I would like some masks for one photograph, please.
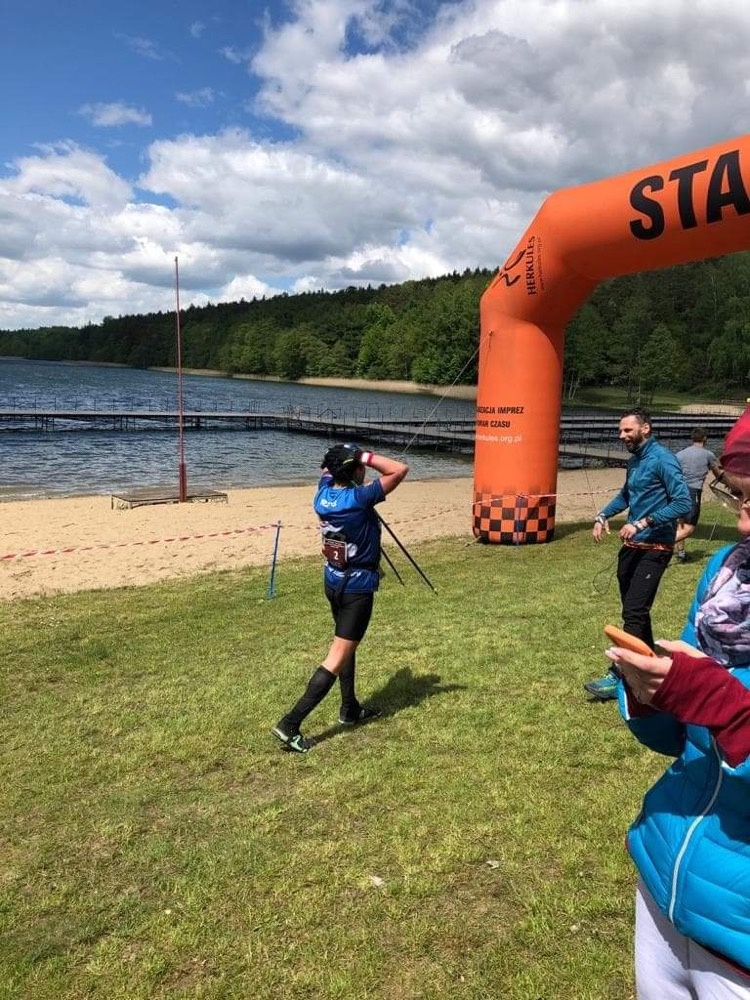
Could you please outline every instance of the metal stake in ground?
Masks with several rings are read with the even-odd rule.
[[[267,593],[267,599],[272,599],[275,595],[275,577],[277,562],[278,546],[281,527],[281,520],[277,521],[272,561],[271,570]]]

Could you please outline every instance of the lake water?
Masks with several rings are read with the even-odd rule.
[[[69,427],[52,432],[0,431],[0,500],[75,495],[100,495],[141,488],[178,488],[178,436],[176,430],[92,431],[72,421]],[[174,373],[62,363],[0,360],[0,408],[100,410],[177,410],[177,377]],[[183,381],[184,410],[223,411],[278,411],[299,406],[317,414],[333,408],[351,417],[402,417],[419,424],[427,418],[474,417],[474,401],[366,390],[342,389],[184,374]],[[204,488],[220,490],[277,484],[314,483],[322,456],[333,441],[326,437],[271,431],[187,431],[184,435],[185,460],[189,489]],[[472,475],[472,458],[409,449],[410,480]],[[398,447],[386,451],[397,458]]]

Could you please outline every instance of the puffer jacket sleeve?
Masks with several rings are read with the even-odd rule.
[[[642,744],[655,752],[672,757],[678,757],[684,749],[685,737],[685,727],[669,713],[656,711],[646,706],[641,706],[634,702],[622,679],[618,687],[618,702],[621,715],[635,738]]]

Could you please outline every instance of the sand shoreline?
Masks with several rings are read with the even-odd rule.
[[[319,555],[318,528],[310,505],[315,482],[300,486],[273,486],[228,491],[228,503],[169,504],[122,510],[112,509],[109,496],[99,496],[9,501],[0,504],[0,601],[102,588],[144,584],[253,565],[270,565],[279,524],[278,560]],[[406,545],[436,538],[463,536],[471,540],[472,477],[404,482],[380,511]],[[622,471],[615,469],[560,471],[558,482],[558,523],[592,519],[595,512],[622,484]]]
[[[182,374],[237,380],[264,382],[279,384],[316,386],[323,388],[340,388],[417,395],[432,395],[450,398],[476,400],[478,386],[470,384],[445,385],[427,384],[403,380],[374,380],[358,378],[304,376],[298,379],[287,379],[277,376],[240,373],[229,374],[220,370],[184,368]],[[172,373],[176,373],[177,369],[173,367],[149,366],[148,370]]]

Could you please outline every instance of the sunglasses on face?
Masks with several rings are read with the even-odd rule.
[[[720,476],[708,485],[713,494],[723,505],[737,513],[741,511],[743,507],[750,506],[750,497],[746,497],[741,493],[737,493],[731,490],[729,486],[722,481],[722,477]]]

